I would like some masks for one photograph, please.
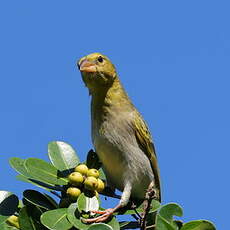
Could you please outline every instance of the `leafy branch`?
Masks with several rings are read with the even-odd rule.
[[[0,191],[0,229],[3,230],[52,230],[73,230],[77,229],[84,230],[108,230],[133,229],[180,230],[215,230],[214,224],[206,220],[197,220],[184,223],[173,219],[174,215],[180,217],[184,214],[182,209],[178,204],[173,203],[162,205],[154,199],[154,191],[151,185],[146,194],[146,200],[142,203],[133,205],[131,204],[115,213],[113,217],[105,223],[87,224],[80,221],[84,218],[90,218],[96,215],[89,211],[96,210],[103,210],[100,199],[95,190],[90,192],[81,185],[75,186],[81,191],[74,198],[69,195],[67,190],[72,186],[68,177],[80,163],[79,159],[75,151],[69,144],[59,141],[55,141],[48,144],[48,155],[51,163],[35,158],[22,159],[17,157],[10,158],[10,165],[18,172],[17,179],[34,185],[45,190],[46,194],[35,190],[28,189],[23,192],[23,197],[21,201],[15,194],[8,191]],[[91,150],[87,155],[86,164],[88,168],[98,169],[100,181],[107,182],[96,153]],[[115,198],[120,198],[115,194],[113,190],[106,188],[98,194]],[[118,221],[118,215],[129,215],[128,221]],[[148,217],[156,219],[154,225],[148,225]],[[130,221],[131,216],[135,217],[134,221]]]

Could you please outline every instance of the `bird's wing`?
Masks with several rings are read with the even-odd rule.
[[[152,141],[151,135],[146,124],[142,118],[138,113],[136,117],[135,115],[134,126],[135,135],[138,143],[138,144],[142,150],[146,155],[149,158],[154,175],[156,188],[158,190],[157,193],[157,197],[161,202],[160,185],[160,181],[159,170],[157,162],[157,159],[153,142]]]

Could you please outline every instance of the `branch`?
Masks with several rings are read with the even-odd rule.
[[[155,183],[151,182],[148,188],[146,193],[144,202],[143,203],[143,207],[144,211],[142,215],[143,216],[141,222],[141,228],[139,229],[144,230],[146,230],[147,229],[146,224],[147,220],[147,216],[149,212],[151,207],[151,203],[154,198],[155,198],[155,193],[154,184]]]

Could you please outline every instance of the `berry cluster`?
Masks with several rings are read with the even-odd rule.
[[[99,172],[97,169],[91,168],[93,169],[88,169],[88,167],[84,164],[79,164],[74,170],[68,177],[70,186],[67,190],[66,192],[68,196],[72,201],[76,201],[80,194],[83,192],[86,194],[89,194],[98,196],[98,192],[102,192],[105,186],[103,181],[99,178]]]

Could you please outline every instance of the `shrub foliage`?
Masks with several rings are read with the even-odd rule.
[[[89,212],[93,210],[103,210],[100,199],[101,195],[113,197],[117,197],[112,190],[106,188],[105,191],[100,192],[100,197],[96,193],[87,191],[81,186],[82,193],[74,200],[69,197],[66,192],[70,185],[68,177],[74,170],[74,169],[80,162],[75,150],[68,144],[60,141],[55,141],[48,144],[48,154],[50,162],[35,158],[22,159],[17,157],[10,158],[10,165],[18,172],[17,179],[34,185],[45,190],[44,194],[35,190],[28,189],[23,192],[23,197],[21,201],[15,194],[8,191],[0,191],[0,229],[3,230],[63,230],[108,230],[131,229],[140,229],[141,215],[144,211],[144,204],[130,205],[116,213],[105,223],[94,223],[90,224],[84,223],[84,219],[90,218],[99,215]],[[215,230],[214,224],[206,220],[197,220],[184,223],[182,221],[174,220],[174,216],[180,217],[184,214],[182,209],[177,203],[172,203],[161,205],[157,200],[152,200],[150,206],[149,215],[156,212],[156,222],[154,226],[156,230]],[[94,168],[99,170],[100,174],[99,178],[105,182],[106,179],[96,154],[91,150],[88,154],[85,164],[90,168]],[[127,221],[118,221],[118,215],[126,215]],[[129,220],[133,217],[133,222]]]

